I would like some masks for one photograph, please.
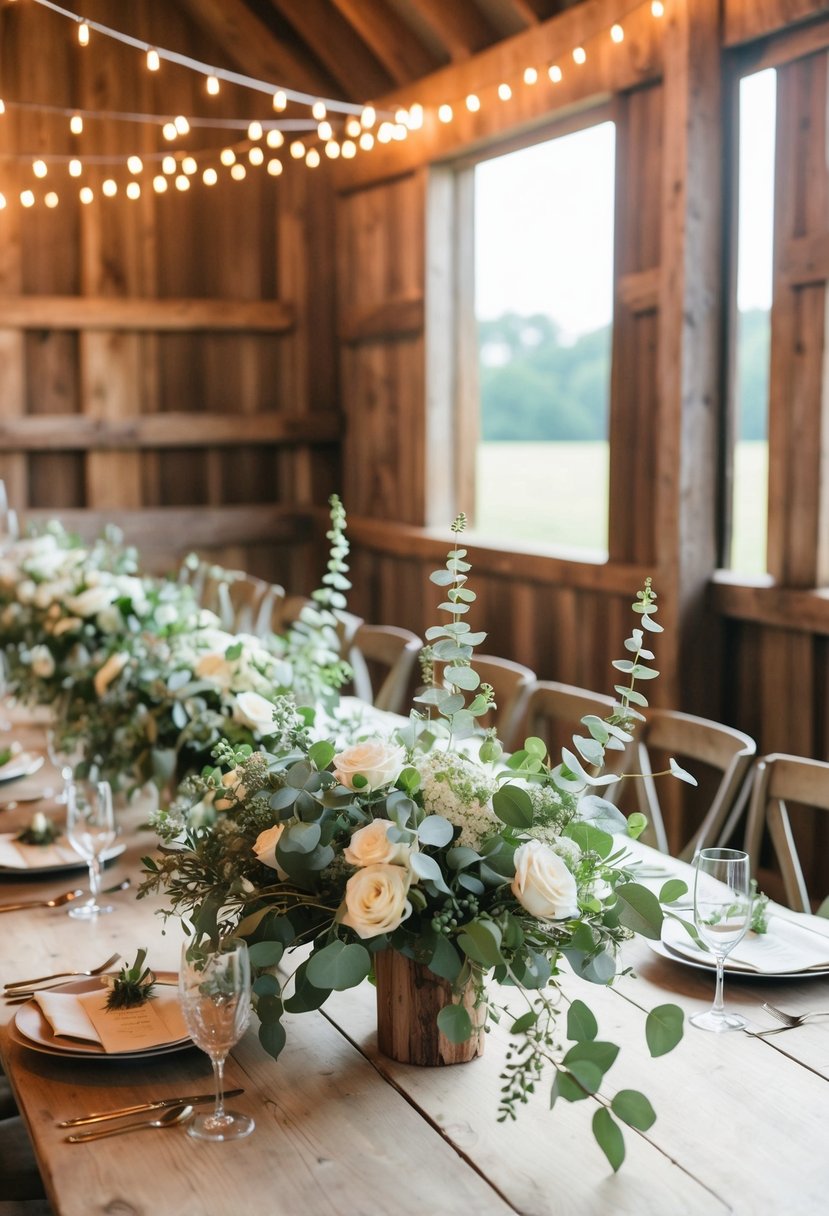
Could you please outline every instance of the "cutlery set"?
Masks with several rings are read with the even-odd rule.
[[[768,1003],[764,1003],[761,1008],[782,1024],[765,1030],[747,1032],[753,1037],[766,1038],[802,1026],[809,1018],[829,1016],[829,1010],[819,1011],[808,1011],[802,1014],[790,1014]]]
[[[73,889],[53,898],[45,900],[28,900],[11,903],[0,904],[0,913],[29,909],[61,907],[87,894],[83,889]],[[131,879],[126,879],[105,890],[101,894],[111,894],[128,888],[131,884]]]
[[[68,1142],[80,1143],[144,1128],[164,1128],[186,1122],[192,1116],[195,1105],[214,1101],[214,1093],[160,1099],[61,1121],[56,1124],[60,1128],[74,1128],[86,1125],[124,1118],[136,1114],[163,1111],[164,1113],[152,1119],[137,1120],[115,1128],[70,1135],[66,1138]],[[225,1098],[233,1098],[245,1093],[242,1088],[225,1091]]]

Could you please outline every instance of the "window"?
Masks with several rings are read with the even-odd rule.
[[[601,123],[478,163],[474,169],[474,307],[477,329],[479,419],[474,518],[474,528],[485,536],[589,550],[608,549],[608,426],[612,324],[615,128],[611,122]]]
[[[776,71],[769,69],[741,79],[739,90],[739,126],[736,313],[733,386],[734,434],[731,530],[728,565],[743,574],[761,574],[767,570],[768,438],[768,413],[772,291],[776,101]]]

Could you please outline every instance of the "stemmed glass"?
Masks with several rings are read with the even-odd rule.
[[[63,782],[63,790],[55,795],[54,802],[64,804],[68,802],[68,789],[73,780],[75,767],[82,758],[82,753],[78,747],[71,753],[65,749],[60,740],[59,732],[55,728],[51,728],[46,731],[47,752],[52,765],[59,771]]]
[[[750,890],[750,866],[748,853],[728,848],[705,848],[696,857],[696,872],[694,892],[694,923],[700,937],[713,953],[716,963],[716,989],[714,1003],[710,1010],[688,1019],[696,1027],[717,1033],[742,1029],[747,1025],[745,1019],[738,1015],[725,1012],[723,998],[724,959],[744,936],[750,924],[752,898]]]
[[[108,782],[68,781],[65,790],[67,801],[67,838],[77,853],[86,860],[89,868],[90,898],[85,904],[71,906],[68,911],[69,916],[81,919],[93,919],[100,915],[113,912],[113,905],[99,905],[102,856],[114,843],[116,836],[111,787]]]
[[[213,1065],[216,1089],[215,1109],[210,1113],[197,1116],[188,1127],[188,1134],[199,1139],[221,1141],[241,1138],[251,1133],[256,1125],[250,1116],[225,1110],[223,1096],[225,1059],[230,1049],[241,1037],[249,1023],[251,1008],[251,985],[250,966],[247,944],[231,937],[217,945],[185,943],[182,952],[179,979],[179,997],[186,1025],[193,1040],[210,1058]]]

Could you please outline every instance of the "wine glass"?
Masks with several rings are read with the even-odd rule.
[[[249,1023],[251,1008],[251,980],[247,944],[231,937],[214,946],[209,943],[184,943],[179,978],[179,997],[186,1025],[193,1040],[210,1057],[214,1071],[216,1091],[215,1109],[210,1113],[197,1116],[188,1127],[188,1134],[199,1139],[221,1141],[241,1138],[251,1133],[256,1125],[250,1116],[225,1110],[223,1096],[225,1059],[230,1049],[241,1037]]]
[[[750,866],[748,853],[728,848],[705,848],[696,857],[696,873],[694,891],[694,923],[700,937],[714,955],[716,963],[716,991],[713,1007],[688,1019],[695,1027],[718,1033],[742,1029],[747,1025],[745,1019],[738,1015],[724,1012],[723,983],[725,958],[744,936],[750,924],[752,898],[750,888]]]
[[[113,905],[99,905],[102,854],[113,845],[116,835],[111,788],[108,782],[77,781],[71,780],[66,783],[67,829],[67,838],[77,853],[86,860],[89,868],[90,898],[85,904],[71,906],[68,911],[69,916],[81,919],[93,919],[100,915],[113,912]]]
[[[63,790],[55,795],[54,801],[63,804],[68,803],[68,787],[73,782],[75,769],[82,759],[81,749],[78,745],[70,752],[62,741],[59,730],[51,728],[46,731],[47,752],[51,763],[60,773],[63,783]]]

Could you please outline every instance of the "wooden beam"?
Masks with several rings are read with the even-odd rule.
[[[417,0],[416,6],[420,15],[430,26],[435,34],[445,46],[454,62],[468,59],[472,54],[489,46],[495,41],[495,34],[491,26],[478,8],[467,0],[453,0],[449,5],[443,0]]]
[[[110,523],[122,530],[128,543],[135,545],[142,551],[205,549],[237,544],[244,546],[306,540],[312,536],[312,522],[309,515],[290,506],[266,504],[220,507],[175,507],[128,510],[66,510],[61,512],[61,523],[70,531],[90,540],[99,536]],[[26,511],[26,520],[43,524],[54,518],[54,512],[47,509]]]
[[[819,233],[812,236],[795,237],[787,241],[782,253],[780,269],[781,283],[787,287],[792,288],[828,282],[829,278],[829,233]]]
[[[338,442],[342,428],[340,415],[334,412],[304,416],[267,412],[254,414],[191,412],[160,413],[124,419],[97,418],[86,415],[33,415],[0,419],[0,451],[83,451],[109,449],[192,448],[215,446],[319,444]]]
[[[188,331],[285,333],[293,328],[295,322],[294,305],[277,300],[165,299],[150,298],[28,295],[0,297],[0,329],[44,330],[181,332]]]
[[[441,64],[417,38],[386,0],[331,0],[334,5],[372,51],[396,85],[406,85],[434,71]]]
[[[636,315],[657,311],[659,303],[659,291],[660,273],[659,266],[648,270],[627,273],[619,277],[617,286],[619,296],[624,304]]]
[[[747,586],[743,576],[739,584],[719,573],[709,595],[718,612],[732,618],[782,629],[811,633],[829,634],[829,590],[796,590],[774,586],[771,577]]]
[[[273,82],[275,89],[280,85],[325,96],[330,95],[332,82],[299,47],[293,47],[275,36],[269,27],[241,0],[177,0],[178,5],[187,12],[195,24],[211,37],[236,68],[249,75]]]
[[[326,0],[270,0],[271,4],[311,48],[330,74],[346,92],[350,100],[359,102],[380,95],[393,85],[394,80],[348,21]]]
[[[422,332],[424,325],[424,301],[422,296],[391,298],[380,306],[355,318],[341,327],[340,336],[342,341],[351,343],[403,336],[409,334]]]
[[[813,17],[826,15],[827,7],[826,0],[725,0],[724,13],[723,42],[725,46],[731,47],[757,39],[799,22],[808,20]]]

